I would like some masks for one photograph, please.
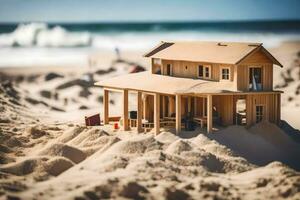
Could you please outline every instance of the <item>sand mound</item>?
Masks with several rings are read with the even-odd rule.
[[[157,142],[154,138],[153,136],[146,136],[148,137],[142,136],[144,137],[139,137],[129,140],[125,140],[118,142],[112,146],[109,150],[109,153],[120,154],[137,154],[144,153],[148,148],[150,149],[157,144]]]
[[[205,150],[199,150],[195,151],[185,151],[180,154],[181,155],[171,154],[166,154],[166,158],[173,163],[180,166],[197,166],[202,167],[209,171],[214,172],[220,173],[225,171],[224,167],[225,163],[214,155],[204,151]]]
[[[57,138],[57,141],[62,143],[66,143],[74,138],[78,135],[83,131],[87,128],[86,127],[80,126],[75,126],[77,127],[73,127],[65,131],[61,136]]]
[[[251,127],[249,130],[251,133],[262,136],[264,138],[269,142],[273,144],[274,146],[285,149],[287,151],[292,150],[299,149],[299,151],[296,153],[300,153],[300,148],[300,144],[295,141],[288,135],[282,130],[277,126],[275,124],[264,122],[262,122]]]
[[[57,144],[53,144],[49,145],[38,154],[38,155],[47,156],[61,156],[65,157],[69,159],[75,163],[78,163],[82,161],[86,158],[86,155],[80,150],[74,147],[65,144],[59,143],[55,143]]]
[[[56,176],[57,176],[63,172],[70,168],[74,165],[70,160],[62,157],[56,157],[47,161],[46,165],[44,166],[46,171],[51,175]]]
[[[76,146],[80,146],[84,147],[93,146],[97,144],[98,142],[102,144],[101,139],[103,136],[108,136],[108,133],[98,128],[91,128],[90,130],[84,131],[82,132],[74,138],[67,143]]]
[[[170,145],[168,147],[166,150],[167,153],[172,154],[180,154],[185,151],[191,151],[193,149],[192,144],[188,141],[186,141],[181,139],[179,140],[178,140],[174,142]]]
[[[170,132],[163,132],[159,134],[160,135],[155,136],[155,139],[162,143],[171,143],[177,140],[178,138],[177,136]]]
[[[51,175],[56,176],[60,174],[74,165],[71,161],[65,158],[61,157],[54,157],[50,159],[49,159],[45,157],[34,157],[36,158],[32,158],[24,160],[14,163],[8,164],[0,168],[2,172],[13,174],[18,176],[22,176],[34,173],[38,176],[43,176],[46,174],[44,173]]]
[[[26,133],[33,139],[36,139],[46,135],[50,135],[48,133],[39,126],[34,126],[30,127],[26,129]]]
[[[32,173],[35,169],[36,167],[40,166],[40,162],[48,160],[45,158],[31,158],[29,159],[24,160],[14,163],[8,164],[2,167],[0,167],[1,171],[4,172],[20,176],[26,175]]]
[[[207,137],[201,134],[196,137],[192,139],[192,143],[198,147],[198,148],[205,149],[206,151],[221,157],[236,156],[236,154],[231,150],[225,146],[220,144],[213,140],[208,139]]]

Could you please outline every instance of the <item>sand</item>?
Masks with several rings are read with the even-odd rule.
[[[271,50],[280,58],[284,58],[283,64],[291,63],[287,68],[275,69],[276,83],[286,92],[283,96],[282,105],[283,119],[288,122],[279,127],[266,121],[249,128],[238,126],[225,127],[213,134],[203,134],[200,129],[193,132],[184,132],[178,136],[167,130],[156,136],[152,132],[139,134],[133,132],[113,131],[111,126],[86,127],[83,123],[84,116],[99,112],[103,101],[101,90],[93,85],[83,74],[99,71],[92,78],[96,80],[128,72],[131,64],[111,62],[112,57],[103,57],[110,67],[100,69],[81,69],[77,71],[69,68],[61,70],[55,67],[41,70],[27,69],[25,74],[19,69],[2,70],[1,80],[0,91],[0,198],[7,199],[171,199],[300,199],[300,147],[299,132],[295,129],[300,127],[299,121],[294,113],[298,111],[299,96],[295,94],[294,86],[300,83],[296,76],[292,83],[282,78],[287,71],[298,69],[286,57],[298,59],[296,54],[300,49],[295,43],[286,43],[280,48]],[[118,94],[111,94],[111,115],[120,113],[121,104]],[[128,59],[138,62],[132,55]],[[291,95],[294,100],[288,100]],[[130,106],[134,106],[133,100]],[[283,57],[280,51],[284,52]]]

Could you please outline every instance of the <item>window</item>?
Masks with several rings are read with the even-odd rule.
[[[161,59],[155,58],[154,57],[153,62],[155,65],[161,65]]]
[[[169,76],[173,75],[172,74],[172,65],[171,64],[167,64],[166,74]]]
[[[205,78],[210,78],[210,71],[209,67],[205,67]]]
[[[263,106],[261,105],[257,105],[256,108],[256,123],[258,123],[262,121],[263,119]]]
[[[203,65],[199,65],[198,68],[198,77],[203,77]]]
[[[206,78],[210,78],[210,66],[206,66],[200,65],[198,67],[198,77],[200,78],[204,78],[202,77]]]
[[[249,89],[253,91],[258,91],[262,90],[262,69],[259,67],[251,67],[249,70]]]
[[[222,68],[221,71],[221,79],[224,80],[229,80],[230,78],[230,72],[229,68]]]

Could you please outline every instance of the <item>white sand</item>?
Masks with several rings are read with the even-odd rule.
[[[113,131],[111,127],[83,127],[83,116],[98,113],[102,105],[97,99],[102,95],[99,88],[87,87],[91,94],[86,97],[79,97],[83,86],[76,85],[61,89],[54,89],[70,81],[75,80],[81,77],[82,72],[88,70],[60,70],[56,68],[48,68],[48,70],[63,75],[65,78],[57,78],[45,82],[45,71],[27,70],[23,81],[13,85],[1,84],[0,103],[0,121],[0,198],[7,198],[18,197],[24,199],[140,199],[290,199],[300,199],[300,164],[299,160],[300,150],[300,144],[281,129],[272,124],[262,123],[247,129],[243,127],[235,126],[227,127],[213,134],[205,135],[198,131],[192,133],[186,132],[179,136],[167,131],[155,137],[152,133],[138,134],[131,132]],[[289,112],[282,115],[294,120],[292,124],[300,127],[297,115],[292,114],[299,108],[295,106],[298,97],[292,92],[283,95],[283,112]],[[124,73],[130,67],[124,63],[118,65],[116,71],[94,76],[95,80]],[[292,43],[273,50],[281,58],[280,50],[287,49],[290,57],[300,50],[299,46]],[[120,112],[120,103],[117,95],[112,95],[112,115]],[[17,69],[1,70],[13,76],[24,73]],[[40,95],[41,90],[51,91],[50,97]],[[292,91],[291,84],[281,89],[288,91]],[[292,95],[296,101],[288,101],[287,96]],[[32,80],[28,80],[33,73],[39,74]],[[58,94],[57,101],[53,95],[56,90]],[[300,84],[298,79],[292,84]],[[78,109],[84,105],[88,109]],[[280,70],[274,73],[279,76]],[[68,102],[65,106],[65,97]],[[274,81],[280,82],[279,78]]]

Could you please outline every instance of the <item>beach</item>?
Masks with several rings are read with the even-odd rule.
[[[119,42],[107,48],[97,47],[67,48],[61,57],[56,58],[65,47],[50,48],[48,42],[41,39],[36,43],[43,47],[30,46],[14,49],[9,45],[1,48],[0,53],[4,58],[1,62],[0,75],[1,79],[0,96],[1,105],[0,128],[0,197],[10,199],[300,199],[300,193],[300,143],[299,136],[300,122],[299,118],[300,110],[300,42],[295,40],[268,40],[268,49],[285,67],[274,66],[274,89],[283,91],[281,102],[282,127],[277,126],[266,121],[249,128],[238,126],[230,126],[212,134],[203,134],[196,132],[184,132],[176,136],[172,131],[164,130],[157,136],[153,132],[137,134],[134,130],[130,131],[114,130],[112,126],[104,126],[88,127],[84,125],[84,117],[99,113],[102,118],[103,89],[94,86],[94,82],[123,74],[130,73],[137,65],[145,70],[150,70],[150,61],[142,56],[148,47],[160,40],[155,37],[147,40],[147,35],[136,41],[131,39],[132,44],[128,43],[125,35],[117,37]],[[110,94],[110,114],[115,117],[122,112],[120,94]],[[31,49],[38,54],[26,56]],[[130,108],[135,106],[136,101],[130,100]],[[85,36],[79,44],[85,46]],[[88,64],[91,60],[97,64]],[[146,44],[139,44],[144,39]],[[118,47],[120,55],[115,51]],[[259,36],[263,39],[269,36]],[[191,40],[200,37],[190,37]],[[129,97],[134,99],[134,93]],[[186,39],[182,34],[180,38]]]

